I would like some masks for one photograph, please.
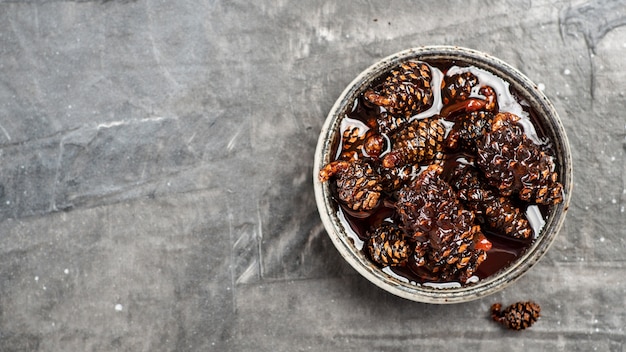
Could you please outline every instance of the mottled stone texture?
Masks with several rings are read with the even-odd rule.
[[[498,351],[624,351],[626,347],[626,211],[626,1],[391,1],[232,1],[198,0],[22,1],[0,0],[0,351]],[[325,232],[315,206],[312,184],[312,160],[318,134],[328,111],[342,90],[358,73],[377,60],[401,49],[428,44],[454,44],[482,50],[513,64],[543,88],[560,113],[573,148],[575,189],[566,223],[548,255],[521,280],[497,294],[470,303],[444,306],[419,304],[397,298],[371,285],[340,259]],[[506,304],[531,298],[542,306],[542,318],[527,332],[507,332],[489,320],[489,307],[497,300]]]

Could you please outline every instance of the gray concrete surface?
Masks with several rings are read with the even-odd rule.
[[[626,1],[336,1],[233,1],[199,0],[22,1],[0,0],[0,351],[538,351],[626,351],[626,210]],[[507,61],[541,85],[561,115],[573,148],[575,189],[566,223],[548,255],[517,283],[492,296],[464,304],[440,306],[415,303],[392,296],[370,284],[339,258],[321,223],[315,205],[311,180],[313,151],[324,118],[343,88],[362,70],[384,56],[403,49],[428,44],[454,44],[481,50]],[[510,303],[519,299],[535,299],[543,308],[543,318],[528,331],[506,332],[488,319],[488,308],[495,300]]]

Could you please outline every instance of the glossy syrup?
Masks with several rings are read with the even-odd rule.
[[[521,124],[528,138],[550,150],[551,146],[549,140],[536,114],[522,98],[510,87],[509,83],[489,72],[473,66],[457,66],[455,62],[429,62],[433,73],[433,87],[440,87],[444,75],[470,71],[479,78],[479,86],[488,85],[497,93],[498,112],[511,112],[521,117]],[[470,282],[474,282],[488,277],[508,266],[523,254],[532,244],[540,232],[550,211],[549,207],[530,205],[512,198],[513,202],[524,212],[535,234],[528,240],[516,240],[499,234],[481,225],[483,233],[493,245],[487,253],[487,258],[478,268]],[[399,223],[399,219],[390,200],[368,215],[351,213],[340,205],[338,211],[345,227],[353,230],[348,232],[356,246],[368,255],[363,245],[368,239],[367,230],[378,226],[383,222]],[[342,129],[338,135],[342,136],[344,129],[357,123],[366,128],[376,128],[375,118],[381,113],[381,108],[365,101],[361,94],[352,104],[344,119],[351,123],[342,123]],[[434,283],[422,277],[412,258],[405,266],[385,267],[383,271],[403,281],[440,287],[460,287],[461,283]],[[449,178],[451,172],[458,163],[473,163],[473,156],[460,153],[445,155],[443,179]],[[415,119],[427,118],[438,115],[442,107],[440,89],[433,89],[434,100],[433,107],[411,118]],[[477,86],[471,93],[476,97],[480,97]],[[339,141],[335,141],[338,156],[340,152]],[[381,80],[372,82],[373,87]],[[451,128],[453,121],[446,125]],[[387,199],[392,199],[392,195],[387,195]],[[477,216],[478,224],[482,220]]]

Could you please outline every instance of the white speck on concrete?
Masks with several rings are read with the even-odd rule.
[[[123,310],[123,306],[120,304],[116,304],[115,306],[115,310],[118,311],[118,312]]]
[[[327,41],[331,42],[335,40],[335,36],[333,32],[328,28],[320,27],[318,31],[318,33],[319,37]]]
[[[601,237],[599,238],[600,242],[604,242],[605,240],[605,238],[603,237]]]
[[[540,84],[539,82],[537,86],[539,90],[544,91],[546,87],[545,88],[545,84],[541,83]]]
[[[67,274],[69,274],[69,270],[67,267],[65,270],[64,268],[64,273]]]
[[[47,287],[44,285],[42,288],[44,291],[47,290]]]
[[[621,205],[620,212],[624,213],[625,212],[625,208],[626,207],[622,206]]]
[[[615,203],[616,205],[617,201],[616,199],[612,199],[611,201],[614,205]]]
[[[570,75],[571,73],[571,71],[570,70],[566,68],[565,70],[564,68],[563,74],[566,75]]]

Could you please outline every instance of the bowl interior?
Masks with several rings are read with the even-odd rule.
[[[572,178],[572,166],[568,140],[561,122],[553,106],[535,84],[514,68],[502,61],[484,53],[465,48],[446,46],[431,46],[409,49],[389,56],[369,67],[353,80],[340,96],[330,111],[320,134],[314,160],[314,186],[318,210],[328,234],[342,257],[362,275],[373,283],[393,294],[411,300],[429,303],[454,303],[468,301],[496,292],[519,278],[543,256],[555,238],[564,220],[571,196]],[[506,81],[531,107],[537,114],[544,130],[543,134],[549,138],[553,143],[559,180],[563,185],[565,195],[562,203],[552,206],[541,232],[529,248],[515,261],[495,274],[470,285],[459,287],[436,287],[411,283],[389,272],[385,272],[372,263],[356,246],[353,239],[355,235],[350,227],[344,226],[345,220],[332,198],[329,184],[319,182],[318,175],[320,169],[334,159],[341,122],[354,100],[376,79],[393,67],[407,60],[419,60],[428,62],[443,61],[451,61],[460,66],[473,66],[490,72]]]

